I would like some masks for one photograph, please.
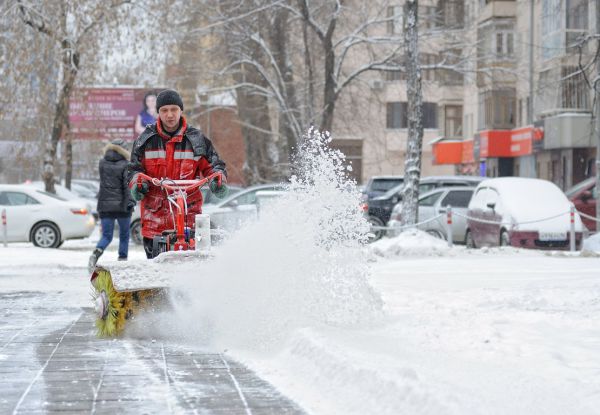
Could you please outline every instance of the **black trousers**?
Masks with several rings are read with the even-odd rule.
[[[146,255],[148,259],[152,259],[153,257],[153,239],[144,237],[143,240],[143,244]]]

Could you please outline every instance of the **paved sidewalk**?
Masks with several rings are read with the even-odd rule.
[[[99,339],[95,338],[92,309],[62,308],[44,305],[44,293],[22,292],[0,295],[0,414],[188,414],[305,414],[299,407],[245,367],[221,354],[200,351],[184,346],[146,339]]]

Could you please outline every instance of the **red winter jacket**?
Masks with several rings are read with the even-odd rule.
[[[217,171],[221,171],[226,175],[225,164],[219,157],[210,140],[199,130],[193,127],[188,127],[184,116],[180,130],[172,138],[164,133],[159,118],[155,124],[148,125],[145,130],[134,143],[128,170],[129,184],[130,188],[135,185],[135,173],[142,172],[152,177],[189,180],[207,176]],[[152,238],[166,230],[175,229],[174,223],[165,194],[160,188],[150,185],[149,191],[142,200],[141,207],[142,235],[146,238]],[[195,224],[195,215],[201,213],[202,197],[201,190],[197,190],[187,196],[188,212],[186,219],[186,226],[193,228]]]

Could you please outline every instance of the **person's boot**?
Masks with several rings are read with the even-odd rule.
[[[99,248],[95,248],[92,254],[89,259],[88,266],[88,273],[92,273],[99,258],[103,253],[103,250]]]
[[[126,257],[118,257],[118,261],[127,261],[128,258]]]

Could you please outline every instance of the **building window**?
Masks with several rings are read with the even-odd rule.
[[[478,37],[480,41],[477,52],[479,60],[484,67],[486,62],[492,62],[509,59],[513,59],[515,54],[515,45],[514,22],[512,19],[496,19],[483,24],[478,29]]]
[[[389,19],[387,25],[387,31],[389,35],[395,35],[403,33],[403,16],[404,14],[402,6],[391,6],[387,8],[387,18]]]
[[[588,28],[588,0],[566,0],[566,45],[567,47],[575,45],[580,41],[580,37],[584,35]]]
[[[492,129],[510,129],[515,127],[515,121],[516,93],[515,89],[507,88],[507,89],[487,91],[479,94],[479,130]]]
[[[566,0],[566,28],[568,29],[579,30],[584,31],[588,29],[588,0]]]
[[[497,59],[501,59],[512,58],[514,55],[514,33],[509,30],[500,30],[496,32],[495,41],[495,53]]]
[[[407,108],[407,102],[388,102],[386,106],[386,128],[391,129],[396,129],[407,128],[407,116],[406,112]]]
[[[462,85],[464,81],[464,77],[463,73],[459,71],[461,56],[461,49],[451,49],[441,53],[439,60],[440,66],[453,67],[457,69],[444,68],[436,70],[437,80],[444,85]]]
[[[452,29],[464,28],[465,10],[464,0],[439,0],[437,7],[437,11],[440,21],[444,27]]]
[[[404,129],[408,127],[407,113],[408,109],[407,102],[388,102],[386,105],[386,128],[391,129]],[[432,129],[437,129],[437,104],[435,103],[424,102],[422,107],[423,119],[423,128]]]
[[[589,17],[588,0],[542,0],[542,59],[550,59],[561,55],[565,52],[567,47],[571,47],[575,44],[579,42],[580,37],[588,30],[589,24]]]
[[[419,15],[419,20],[422,28],[427,29],[433,29],[439,26],[438,21],[438,14],[435,6],[420,6],[418,11]]]
[[[448,105],[444,107],[444,136],[450,138],[457,138],[462,137],[463,130],[462,129],[462,106],[452,106]]]
[[[437,116],[437,104],[433,103],[423,102],[423,127],[430,129],[438,129]]]
[[[438,59],[437,55],[428,53],[421,53],[419,57],[420,58],[421,72],[421,79],[428,81],[433,81],[437,78],[435,77],[436,71],[435,66],[437,65]]]
[[[576,66],[564,66],[561,71],[560,94],[560,108],[579,109],[587,109],[590,107],[589,102],[589,88],[583,72]]]

